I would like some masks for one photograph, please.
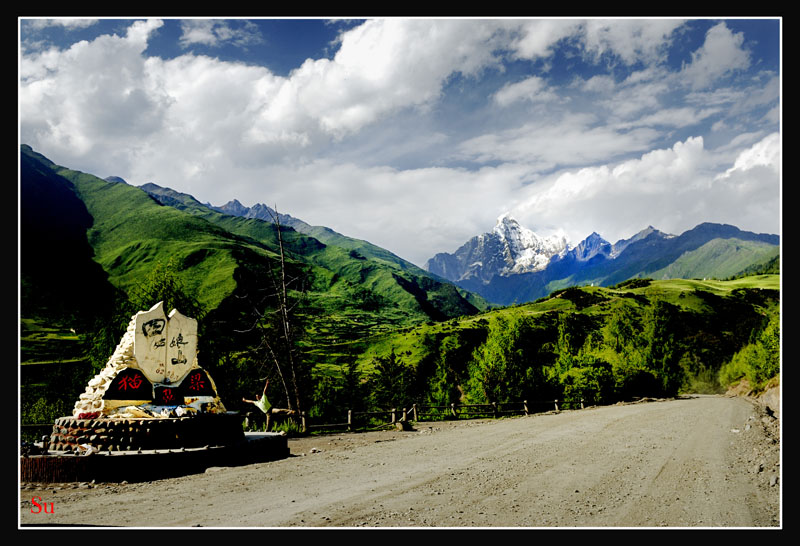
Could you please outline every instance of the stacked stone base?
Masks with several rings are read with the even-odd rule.
[[[107,482],[111,483],[151,481],[205,472],[211,466],[237,466],[281,459],[290,455],[286,437],[275,433],[248,433],[240,443],[225,446],[192,448],[176,450],[106,452],[81,455],[74,452],[51,452],[45,455],[22,456],[20,460],[20,476],[22,482],[58,483],[73,482]]]
[[[124,451],[173,449],[230,445],[242,441],[244,437],[240,417],[236,414],[202,414],[187,417],[159,419],[79,419],[71,417],[62,417],[55,422],[50,439],[49,450],[56,452],[83,452],[88,447],[101,451]]]

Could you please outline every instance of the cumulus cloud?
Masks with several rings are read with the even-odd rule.
[[[667,48],[671,42],[673,32],[686,21],[675,19],[648,19],[642,20],[632,19],[612,20],[596,19],[585,22],[583,37],[587,54],[598,58],[606,54],[612,54],[619,57],[622,62],[631,65],[639,61],[650,63],[663,62],[666,58]]]
[[[529,227],[563,228],[577,240],[596,230],[609,239],[627,237],[650,224],[668,232],[689,228],[692,221],[726,221],[740,225],[733,212],[747,208],[752,230],[768,215],[753,204],[774,212],[773,186],[776,142],[772,139],[755,148],[766,130],[764,124],[778,117],[779,80],[776,74],[761,74],[748,85],[715,90],[702,85],[701,67],[720,61],[715,78],[744,66],[742,42],[722,24],[709,31],[704,45],[680,74],[663,65],[663,46],[671,41],[676,21],[649,26],[641,22],[558,20],[455,20],[375,19],[341,32],[333,58],[310,59],[283,77],[264,67],[193,54],[190,45],[244,44],[258,36],[243,21],[185,21],[182,27],[185,54],[169,59],[144,54],[161,21],[134,21],[123,35],[105,35],[61,49],[51,48],[20,55],[20,138],[58,163],[103,176],[118,175],[135,184],[155,181],[219,205],[234,197],[247,204],[266,202],[307,221],[379,244],[421,265],[436,252],[451,251],[473,235],[490,230],[496,218],[515,202],[517,219]],[[605,72],[558,87],[545,71],[515,74],[507,85],[498,83],[507,60],[546,60],[564,42],[591,62],[645,63],[621,82]],[[665,137],[664,133],[715,121],[715,129],[733,134],[706,150],[703,138]],[[756,173],[773,173],[766,180],[768,191],[756,193]],[[711,188],[729,188],[723,197],[709,198]],[[698,84],[688,88],[680,85],[679,78]],[[397,158],[412,158],[400,170]],[[715,212],[714,206],[725,204],[726,213]]]
[[[585,91],[593,93],[601,93],[606,94],[611,92],[615,89],[616,85],[614,78],[608,75],[596,75],[586,80],[580,80],[575,83]]]
[[[686,21],[675,19],[591,19],[586,21],[571,19],[526,20],[520,23],[511,47],[515,57],[523,59],[536,59],[549,57],[560,42],[567,41],[582,45],[582,55],[593,62],[598,62],[601,57],[614,57],[615,61],[630,65],[640,62],[649,63],[663,62],[674,31]]]
[[[560,41],[576,35],[581,29],[580,21],[565,19],[546,19],[544,20],[531,20],[520,22],[515,32],[516,38],[511,42],[510,47],[516,58],[527,59],[536,59],[550,56],[554,48]]]
[[[181,21],[182,34],[179,40],[181,46],[185,48],[195,44],[199,44],[211,47],[217,47],[229,43],[241,47],[245,47],[260,44],[264,41],[257,28],[253,23],[246,21],[236,21],[235,23],[222,20],[206,19],[190,19]]]
[[[722,22],[713,27],[707,32],[703,46],[692,54],[692,61],[683,67],[682,74],[688,81],[690,86],[695,89],[704,89],[720,78],[738,70],[746,69],[750,63],[750,55],[743,47],[743,34],[733,32]]]
[[[780,147],[777,135],[771,135],[741,153],[733,166],[723,176],[716,176],[714,167],[717,162],[713,152],[706,150],[702,137],[692,137],[667,149],[654,150],[632,160],[563,172],[531,185],[511,212],[525,225],[557,225],[562,227],[575,245],[602,224],[604,229],[601,235],[612,242],[629,237],[649,225],[670,233],[679,234],[705,221],[734,224],[743,229],[779,234],[780,226],[774,211],[779,210],[779,163]]]
[[[157,130],[157,119],[170,119],[162,137],[216,138],[221,141],[229,134],[212,132],[240,121],[238,142],[265,147],[265,157],[273,158],[283,150],[306,147],[316,142],[342,138],[387,115],[409,107],[423,107],[440,96],[443,83],[453,72],[473,76],[498,62],[489,45],[497,28],[491,23],[473,25],[465,20],[421,20],[390,19],[369,21],[343,34],[340,47],[334,59],[309,60],[285,78],[276,77],[264,68],[243,66],[189,55],[167,61],[142,57],[148,36],[161,22],[134,22],[124,37],[102,35],[91,42],[81,42],[64,51],[51,50],[39,55],[24,56],[21,68],[24,99],[22,134],[25,139],[48,144],[49,149],[75,149],[79,155],[86,155],[91,142],[100,147],[103,139],[90,128],[100,125],[107,127],[111,118],[118,115],[116,131],[130,131],[132,138]],[[233,36],[217,20],[188,21],[184,26],[183,43],[216,44]],[[207,136],[197,136],[197,129],[207,130]],[[126,116],[136,110],[137,117]]]
[[[129,27],[125,36],[103,35],[92,42],[80,41],[63,51],[51,49],[23,57],[20,67],[20,133],[23,141],[43,147],[56,155],[82,156],[101,149],[117,157],[126,156],[125,147],[132,140],[147,137],[160,128],[170,98],[150,85],[141,54],[146,49],[148,35],[162,25],[157,21],[136,21]]]
[[[721,180],[739,175],[760,167],[764,167],[776,174],[780,172],[781,162],[781,136],[777,133],[772,133],[738,155],[733,166],[717,177],[716,180]]]
[[[421,107],[440,97],[443,84],[450,75],[457,72],[472,77],[488,67],[499,64],[490,46],[496,29],[493,24],[463,20],[420,20],[386,19],[369,21],[343,35],[340,48],[333,59],[308,60],[292,73],[283,90],[287,102],[302,106],[324,131],[338,138],[356,131],[384,115],[409,107]]]
[[[91,142],[100,143],[91,127],[110,127],[115,117],[114,131],[137,137],[160,130],[160,120],[169,120],[169,129],[161,133],[164,139],[187,138],[189,142],[213,137],[223,143],[235,142],[252,150],[259,150],[267,162],[285,155],[312,153],[320,146],[355,134],[365,127],[408,108],[427,109],[441,97],[444,83],[455,73],[471,77],[500,67],[499,51],[505,48],[521,58],[545,55],[561,38],[581,36],[595,54],[612,51],[626,61],[655,56],[677,22],[542,20],[507,21],[375,19],[340,34],[339,49],[333,59],[310,59],[283,79],[265,69],[215,61],[199,56],[186,56],[168,61],[140,57],[156,22],[133,22],[125,38],[105,36],[73,46],[70,50],[23,58],[22,69],[26,92],[22,135],[66,149],[72,146],[85,155]],[[567,154],[590,160],[604,152],[630,145],[628,151],[639,151],[650,136],[646,132],[628,133],[584,126],[565,134],[578,139],[577,144],[559,155],[545,158],[545,152],[524,152],[528,143],[554,152],[554,146],[523,134],[530,126],[467,141],[462,148],[469,155],[474,144],[490,144],[477,160],[534,158],[558,162]],[[254,35],[246,23],[209,20],[183,20],[181,43],[213,45]],[[614,115],[623,118],[660,106],[656,98],[665,85],[651,82],[645,87],[631,87],[603,103]],[[557,100],[557,94],[537,75],[503,87],[494,96],[495,103],[505,107],[519,101],[545,103]],[[78,85],[85,81],[100,80],[105,73],[109,89]],[[197,131],[202,128],[220,132],[199,137]],[[601,79],[594,79],[586,85],[598,91]],[[197,153],[205,155],[208,150],[198,145]],[[612,83],[603,80],[604,90]],[[34,82],[34,72],[42,78]]]

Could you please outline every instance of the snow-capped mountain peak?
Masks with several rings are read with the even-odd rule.
[[[546,267],[552,256],[560,254],[567,249],[567,242],[566,237],[557,235],[546,237],[541,237],[531,230],[520,225],[508,212],[499,217],[492,233],[499,238],[504,247],[506,268],[500,273],[504,275],[542,270]]]
[[[599,253],[607,256],[611,255],[612,249],[612,245],[597,233],[593,232],[573,249],[575,256],[578,260],[585,261],[590,259]]]
[[[520,225],[509,213],[500,216],[491,232],[473,237],[452,254],[440,253],[430,259],[426,265],[428,271],[455,281],[463,281],[469,279],[480,279],[480,282],[487,283],[495,276],[507,276],[544,270],[554,256],[568,252],[568,243],[566,237],[561,234],[543,237]]]

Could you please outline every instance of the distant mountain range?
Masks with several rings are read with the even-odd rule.
[[[633,277],[669,278],[729,277],[779,256],[779,236],[749,233],[729,225],[703,224],[677,237],[649,227],[628,239],[611,244],[595,232],[574,247],[563,237],[540,237],[508,215],[501,216],[492,232],[474,237],[452,254],[436,254],[423,269],[380,247],[281,213],[278,217],[283,228],[288,230],[285,241],[295,264],[308,272],[315,295],[308,301],[331,319],[354,307],[393,326],[421,320],[441,320],[486,309],[489,303],[504,305],[533,301],[567,285],[612,285]],[[257,274],[275,257],[274,209],[260,203],[248,208],[235,199],[221,206],[202,203],[190,195],[151,183],[136,188],[118,177],[100,178],[59,166],[24,144],[21,149],[21,277],[24,309],[76,309],[105,301],[93,295],[129,289],[157,261],[177,263],[187,285],[210,308],[226,308],[242,293],[262,283]],[[333,329],[365,324],[365,320],[348,317]],[[70,268],[52,266],[69,262]]]
[[[534,300],[546,296],[552,291],[572,285],[588,285],[609,286],[634,277],[675,278],[730,277],[756,264],[765,263],[779,254],[779,236],[746,232],[731,225],[704,223],[678,236],[664,233],[650,226],[631,237],[611,244],[595,232],[575,246],[570,246],[564,237],[543,238],[522,226],[507,214],[499,218],[492,232],[473,237],[453,253],[439,253],[426,263],[427,270],[485,298],[492,303],[506,305]]]

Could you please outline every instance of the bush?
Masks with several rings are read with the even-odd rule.
[[[622,400],[628,400],[638,397],[660,397],[663,393],[663,386],[661,381],[653,371],[637,368],[630,368],[626,369],[620,369],[616,379],[616,387],[617,397]]]
[[[780,373],[780,328],[779,317],[776,313],[770,320],[766,327],[757,337],[754,342],[747,345],[733,356],[729,362],[721,367],[718,376],[720,384],[725,388],[746,377],[752,388],[759,390],[765,383]]]
[[[579,408],[582,400],[587,404],[602,404],[611,402],[614,395],[614,379],[610,364],[599,361],[595,361],[583,366],[571,368],[560,375],[560,379],[563,389],[563,398],[565,407],[574,408]]]
[[[294,437],[301,436],[304,434],[300,423],[292,418],[288,418],[280,422],[273,424],[271,428],[271,432],[284,432],[287,436]]]

